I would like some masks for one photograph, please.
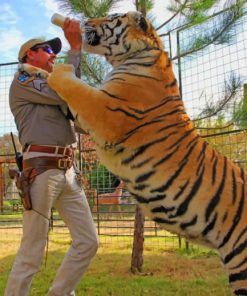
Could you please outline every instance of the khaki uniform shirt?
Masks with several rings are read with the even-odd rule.
[[[14,116],[19,135],[20,142],[23,148],[31,144],[38,145],[67,146],[76,142],[75,134],[72,121],[66,118],[66,113],[68,109],[66,104],[48,85],[46,80],[38,78],[29,81],[29,77],[17,72],[10,87],[9,100],[10,108]],[[81,58],[81,52],[70,50],[68,53],[68,63],[75,65],[76,73],[79,73]]]

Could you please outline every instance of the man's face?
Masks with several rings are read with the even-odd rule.
[[[56,58],[56,54],[54,54],[50,46],[42,44],[35,47],[33,48],[35,49],[29,49],[27,52],[27,62],[32,65],[40,68],[45,70],[49,72],[52,72],[53,66],[55,63]]]

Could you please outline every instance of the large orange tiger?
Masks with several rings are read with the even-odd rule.
[[[85,25],[84,51],[105,56],[113,68],[100,88],[94,88],[84,83],[74,75],[72,65],[57,65],[48,79],[49,85],[62,96],[72,109],[82,128],[88,130],[96,141],[98,154],[103,164],[111,171],[125,181],[128,189],[140,204],[145,214],[169,231],[179,234],[191,240],[217,249],[227,272],[232,290],[237,295],[247,295],[247,228],[246,175],[244,171],[215,150],[197,134],[191,121],[185,111],[184,105],[180,97],[178,85],[172,69],[172,64],[157,34],[149,21],[136,11],[125,14],[116,14],[103,18],[89,20]]]

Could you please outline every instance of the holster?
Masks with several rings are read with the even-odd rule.
[[[62,157],[49,157],[41,156],[43,157],[38,157],[27,159],[23,161],[23,170],[21,173],[15,170],[9,171],[10,177],[13,175],[16,181],[16,185],[23,205],[26,210],[32,210],[32,204],[30,190],[31,186],[35,179],[35,177],[50,169],[58,169],[66,171],[68,169],[74,164],[72,158],[64,156]]]
[[[16,178],[16,184],[23,206],[26,210],[31,210],[32,208],[32,203],[31,199],[30,190],[31,185],[34,180],[34,178],[31,178],[32,168],[31,168],[17,174],[15,180]]]

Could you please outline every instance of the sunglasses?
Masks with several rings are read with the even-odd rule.
[[[36,45],[38,46],[34,46],[34,47],[30,49],[32,50],[36,50],[40,48],[41,48],[46,52],[49,54],[54,54],[54,53],[51,47],[47,45]]]

